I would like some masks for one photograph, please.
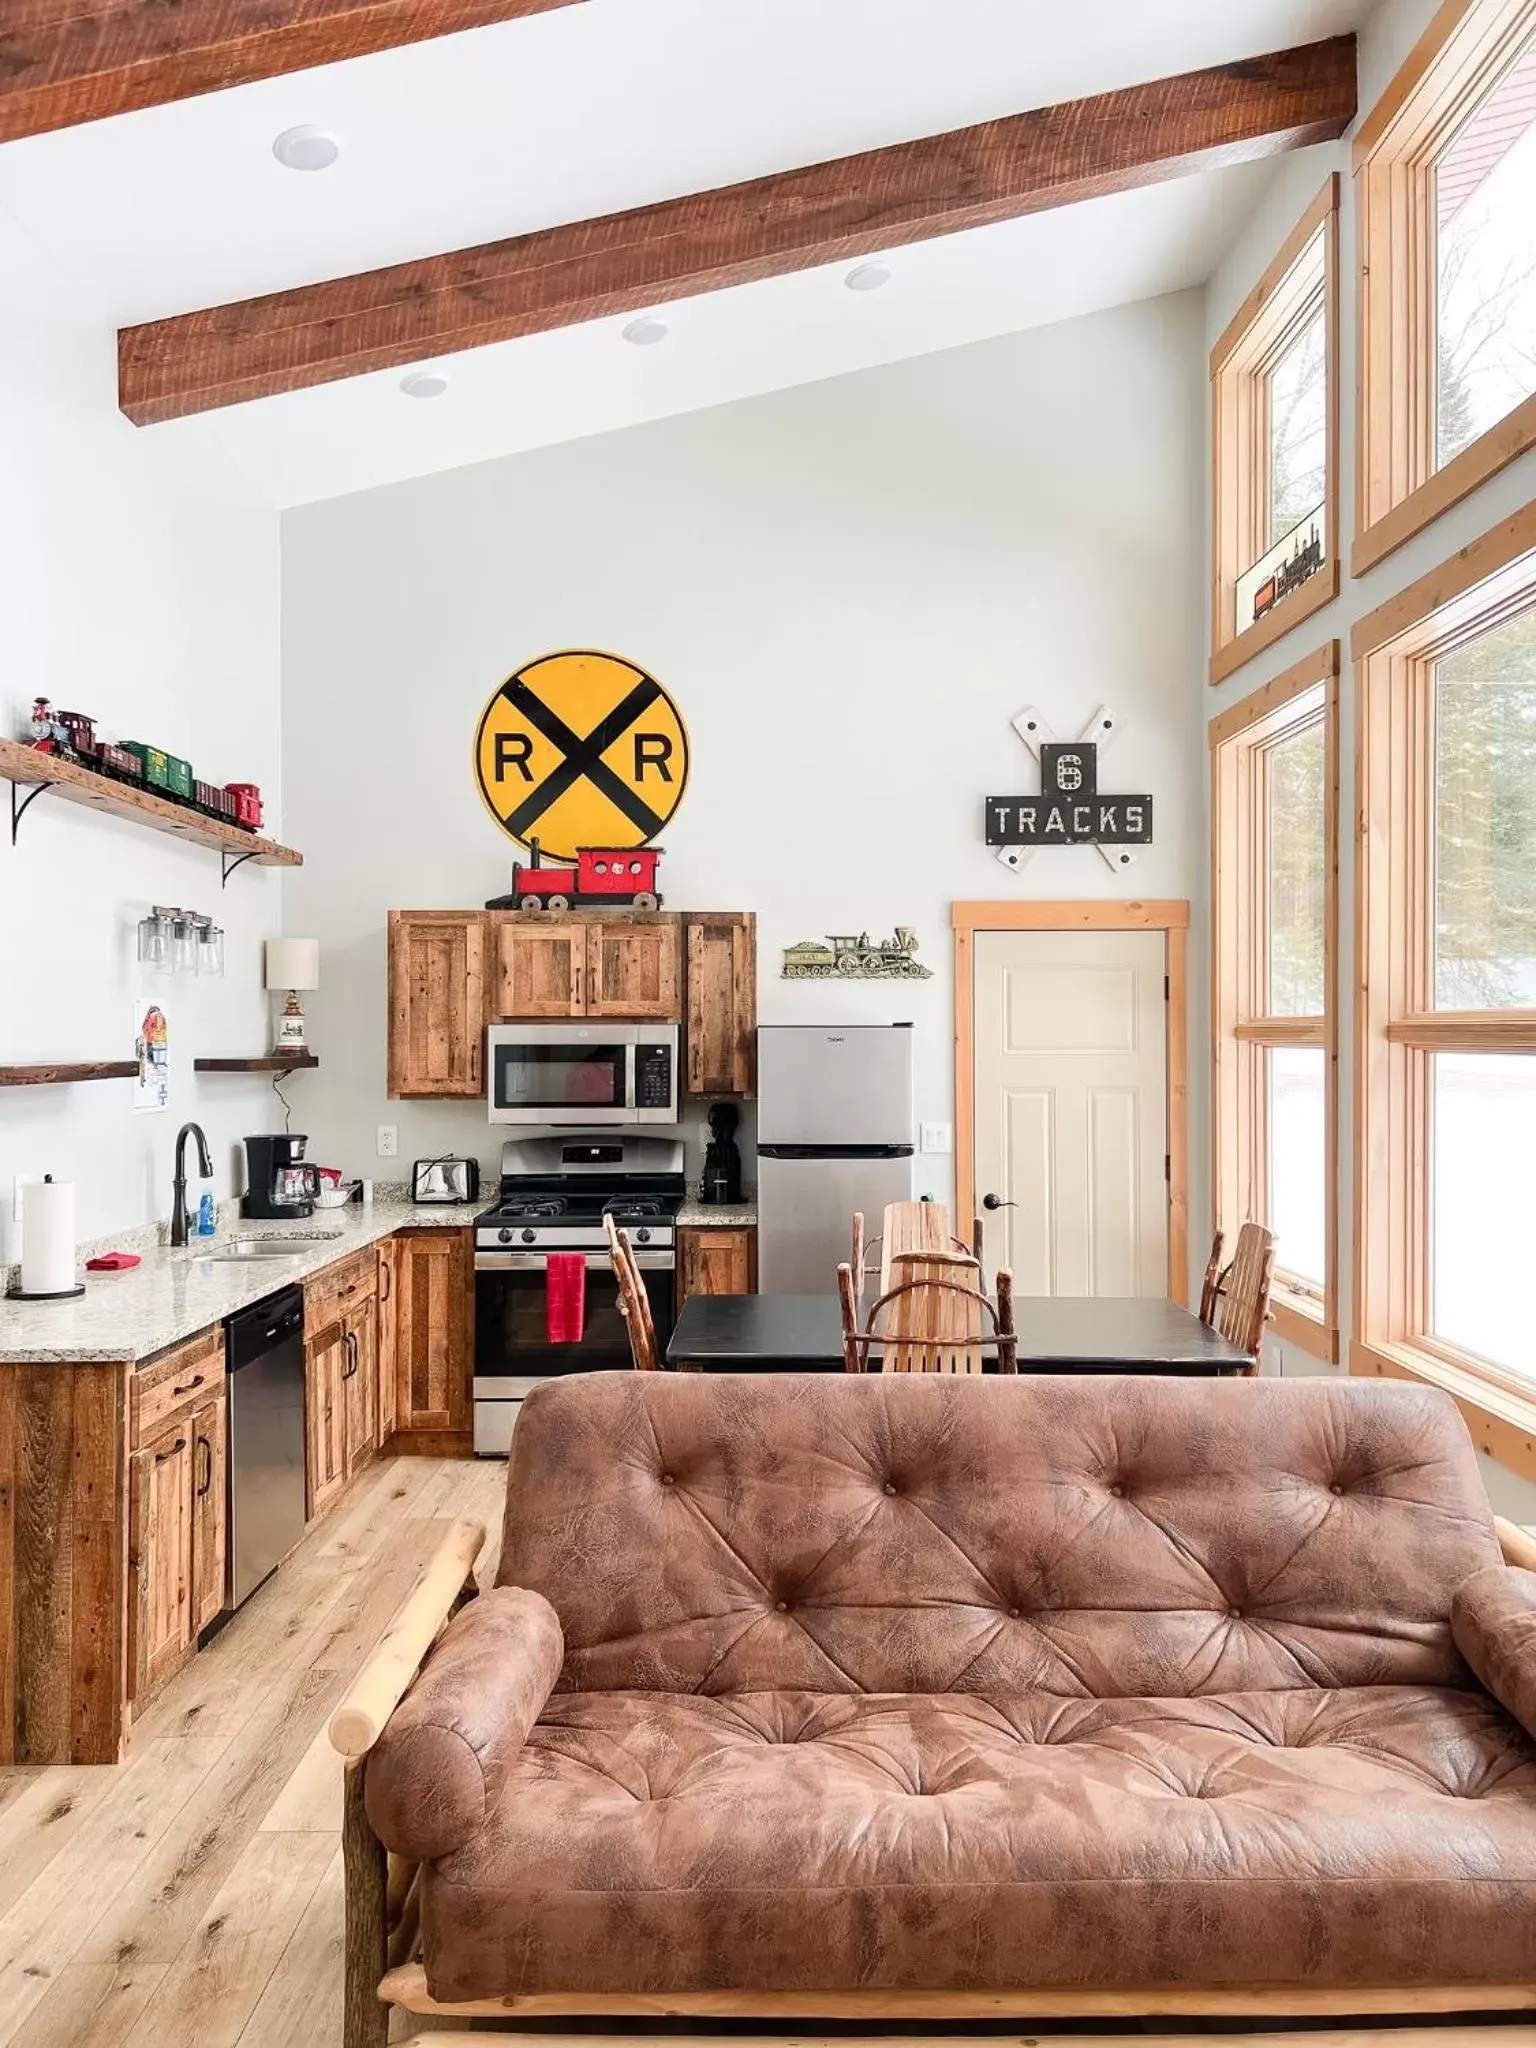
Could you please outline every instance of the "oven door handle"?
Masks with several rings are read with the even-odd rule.
[[[526,1273],[544,1271],[548,1254],[535,1251],[480,1251],[475,1254],[474,1266],[477,1273]],[[671,1271],[675,1269],[676,1255],[672,1249],[653,1251],[636,1249],[633,1256],[640,1271]],[[584,1255],[586,1271],[612,1271],[612,1260],[607,1252],[588,1252]]]

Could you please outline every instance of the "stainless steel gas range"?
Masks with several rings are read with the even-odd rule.
[[[675,1318],[675,1218],[685,1194],[684,1155],[681,1141],[598,1130],[506,1141],[502,1149],[500,1201],[475,1220],[476,1343],[474,1385],[474,1446],[477,1456],[507,1456],[521,1398],[538,1381],[563,1374],[632,1365],[602,1218],[609,1211],[627,1229],[649,1297],[659,1345],[664,1348]],[[585,1255],[585,1311],[581,1336],[574,1342],[553,1342],[548,1335],[547,1258],[555,1252]]]

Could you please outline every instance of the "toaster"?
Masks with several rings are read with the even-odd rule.
[[[479,1164],[472,1158],[444,1157],[414,1162],[411,1181],[412,1199],[416,1204],[465,1203],[479,1199]]]

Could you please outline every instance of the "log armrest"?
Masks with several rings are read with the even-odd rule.
[[[365,1810],[378,1839],[390,1850],[418,1861],[448,1855],[472,1839],[494,1807],[508,1772],[558,1678],[563,1658],[563,1638],[556,1612],[541,1595],[521,1588],[496,1588],[473,1600],[445,1629],[419,1677],[395,1709],[367,1760]]]
[[[1457,1647],[1483,1685],[1528,1732],[1536,1736],[1536,1572],[1506,1565],[1493,1565],[1476,1572],[1457,1588],[1452,1605],[1452,1631]]]

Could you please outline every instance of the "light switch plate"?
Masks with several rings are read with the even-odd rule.
[[[377,1129],[377,1156],[381,1158],[393,1158],[398,1156],[398,1127],[394,1125],[379,1125]]]
[[[920,1151],[925,1154],[947,1154],[953,1150],[953,1125],[946,1122],[925,1122],[920,1125]]]

